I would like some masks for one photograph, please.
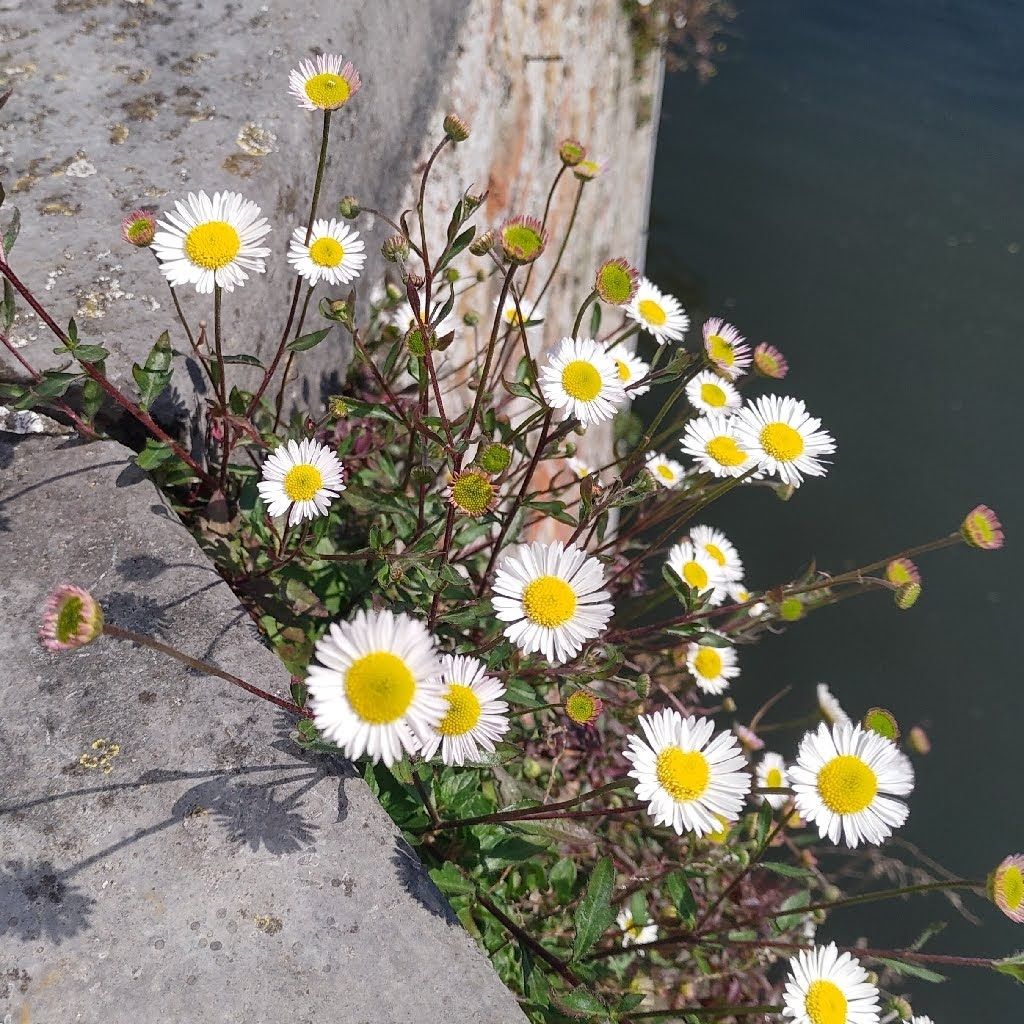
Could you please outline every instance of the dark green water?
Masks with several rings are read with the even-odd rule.
[[[793,368],[778,393],[800,396],[838,439],[838,455],[827,479],[809,481],[787,505],[759,492],[728,496],[708,517],[738,544],[754,587],[790,578],[813,554],[824,568],[843,570],[949,531],[972,505],[982,501],[997,509],[1009,536],[1005,550],[991,554],[960,548],[923,559],[925,592],[914,610],[899,613],[884,595],[869,595],[818,613],[786,634],[741,652],[743,674],[734,691],[748,715],[762,698],[790,683],[809,702],[816,682],[826,681],[854,716],[873,704],[889,707],[905,726],[922,721],[934,742],[932,755],[914,760],[919,775],[908,824],[900,834],[964,877],[982,877],[1004,854],[1023,851],[1021,614],[1014,586],[1024,578],[1024,485],[1020,482],[1024,350],[1024,3],[861,0],[857,3],[739,0],[740,15],[718,76],[704,86],[681,74],[667,80],[655,178],[648,273],[699,316],[709,309],[734,322],[752,341],[769,340],[785,352]],[[1004,955],[1024,946],[1024,930],[976,900],[980,928],[955,919],[940,896],[836,914],[821,936],[841,940],[869,933],[874,944],[910,942],[930,922],[952,917],[952,924],[929,948],[944,952]],[[942,986],[913,981],[914,1011],[944,1021],[1024,1019],[1024,990],[1003,976],[959,970]]]

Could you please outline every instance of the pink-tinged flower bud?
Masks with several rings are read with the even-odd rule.
[[[924,729],[920,726],[914,726],[908,731],[907,744],[910,750],[915,753],[923,756],[929,754],[931,750],[931,744],[930,739]]]
[[[753,358],[756,371],[763,376],[772,379],[783,379],[787,374],[789,369],[787,360],[778,349],[768,343],[761,343],[756,346]]]
[[[518,216],[506,220],[502,225],[499,232],[501,244],[507,259],[516,263],[529,263],[538,259],[543,252],[548,238],[546,230],[536,218],[528,216]]]
[[[915,563],[907,558],[898,558],[889,562],[885,568],[885,577],[889,582],[899,586],[909,583],[921,584],[921,575]]]
[[[1001,548],[1004,543],[1004,535],[1001,523],[993,510],[982,504],[976,507],[966,516],[961,525],[960,532],[967,544],[983,550],[995,550]]]
[[[470,134],[470,127],[466,121],[454,113],[448,113],[443,120],[443,128],[448,139],[455,143],[459,143],[468,139]]]
[[[990,875],[988,881],[989,896],[998,908],[1015,923],[1024,923],[1024,855],[1018,854],[1006,857]]]
[[[594,288],[601,300],[611,305],[625,306],[635,297],[638,287],[639,273],[625,258],[615,258],[602,264],[596,275]]]
[[[86,645],[96,639],[103,632],[104,616],[99,603],[84,589],[68,584],[62,584],[52,591],[45,604],[42,624],[39,633],[40,643],[49,650],[56,652],[70,650]]]
[[[580,689],[570,694],[564,705],[566,713],[570,719],[578,725],[585,726],[593,724],[603,711],[603,703],[601,699],[587,689]]]
[[[922,590],[921,584],[914,582],[908,582],[899,586],[894,595],[894,600],[897,607],[902,610],[908,610],[916,603],[921,594]]]
[[[566,139],[559,145],[559,156],[563,164],[569,167],[574,167],[583,161],[586,156],[586,150],[582,143],[574,139]]]
[[[156,230],[156,218],[154,214],[144,209],[136,209],[127,215],[121,223],[121,237],[129,244],[141,248],[149,247],[153,240]]]

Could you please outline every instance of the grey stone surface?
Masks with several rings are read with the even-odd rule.
[[[17,1024],[139,1024],[153,1021],[260,1022],[522,1022],[515,1000],[459,925],[361,779],[344,763],[304,754],[292,741],[287,716],[216,679],[202,677],[136,646],[107,639],[58,657],[39,648],[35,634],[40,605],[53,582],[76,581],[101,596],[113,622],[157,635],[275,691],[285,693],[289,677],[183,527],[116,444],[0,435],[0,830],[0,1020]]]

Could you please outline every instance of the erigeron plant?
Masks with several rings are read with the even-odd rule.
[[[694,332],[682,305],[619,258],[592,269],[593,286],[568,321],[544,315],[542,302],[562,270],[570,230],[550,238],[548,214],[556,188],[575,178],[577,204],[600,188],[600,166],[575,139],[563,142],[543,213],[480,226],[485,197],[464,192],[441,231],[423,216],[432,166],[471,136],[468,124],[450,114],[420,177],[417,207],[392,218],[345,196],[330,220],[321,215],[331,120],[360,91],[359,73],[339,56],[323,56],[291,72],[290,91],[323,124],[307,222],[286,228],[285,253],[256,205],[233,192],[191,194],[160,214],[133,210],[122,227],[124,242],[155,254],[180,316],[132,371],[138,394],[125,394],[106,376],[107,351],[58,324],[11,261],[18,219],[10,219],[0,263],[5,282],[2,338],[30,379],[3,389],[16,408],[46,407],[92,440],[105,400],[134,416],[151,435],[136,457],[182,512],[295,677],[288,697],[276,694],[105,619],[100,603],[80,586],[58,586],[46,608],[40,639],[54,653],[107,638],[148,646],[289,711],[301,746],[361,762],[365,778],[534,1021],[789,1017],[801,1024],[875,1024],[912,1014],[898,990],[904,975],[935,981],[935,966],[976,965],[1024,979],[1024,959],[959,956],[909,948],[845,950],[816,940],[832,911],[853,904],[942,890],[958,908],[960,890],[983,892],[1013,921],[1024,920],[1024,856],[1010,856],[985,880],[956,879],[878,849],[907,819],[915,775],[907,752],[926,753],[927,737],[915,726],[904,749],[893,716],[875,707],[853,722],[827,688],[819,685],[803,739],[784,754],[763,749],[777,697],[754,698],[740,674],[743,647],[858,592],[883,591],[903,610],[922,594],[916,556],[959,543],[990,551],[1004,543],[996,513],[979,504],[951,534],[835,576],[814,568],[767,589],[748,586],[739,549],[707,520],[712,503],[734,492],[791,495],[809,478],[825,476],[836,442],[798,398],[755,394],[763,381],[785,378],[787,359],[771,345],[750,346],[736,327],[714,317]],[[266,364],[251,353],[225,351],[222,292],[256,285],[269,259],[286,257],[295,273],[278,346]],[[210,384],[205,452],[190,454],[149,412],[184,344]],[[284,416],[284,383],[296,358],[345,334],[355,353],[343,390],[319,408]],[[19,301],[28,304],[59,341],[60,369],[28,366],[7,337]],[[844,895],[816,854],[835,844],[859,850],[863,865],[901,879],[897,887]],[[395,231],[381,248],[394,276],[365,296],[365,244],[352,225],[366,211]],[[576,456],[576,438],[608,419],[616,429],[611,450]],[[238,363],[259,371],[252,391],[231,381]],[[628,405],[650,391],[646,423]]]

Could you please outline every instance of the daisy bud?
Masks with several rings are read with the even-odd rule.
[[[347,401],[341,396],[336,395],[329,397],[327,406],[329,414],[333,419],[343,419],[347,417],[350,411]]]
[[[136,209],[127,215],[121,223],[121,234],[124,241],[131,245],[141,248],[148,247],[153,240],[156,229],[156,217],[145,209]]]
[[[385,287],[385,293],[388,300],[393,303],[402,299],[405,293],[394,281],[388,281]]]
[[[755,347],[753,360],[756,371],[763,376],[772,379],[783,379],[787,374],[789,369],[787,360],[778,349],[768,343],[760,343]]]
[[[988,878],[988,889],[989,897],[1004,914],[1016,923],[1024,923],[1024,855],[1018,854],[1006,857]]]
[[[885,569],[885,577],[889,582],[899,586],[908,583],[921,583],[920,573],[914,562],[907,558],[897,558],[888,563]]]
[[[467,311],[463,316],[463,322],[466,327],[475,327],[479,322],[479,314],[474,311]]]
[[[353,219],[359,216],[361,212],[361,208],[358,200],[353,195],[346,195],[339,201],[338,208],[339,215],[347,219]]]
[[[897,607],[902,610],[908,610],[916,603],[922,591],[921,584],[914,582],[908,582],[898,587],[894,595],[894,600]]]
[[[580,689],[571,694],[564,702],[565,711],[569,718],[578,725],[583,726],[592,725],[603,711],[603,703],[599,697],[585,689]]]
[[[476,211],[485,201],[488,193],[474,194],[467,192],[464,196],[462,202],[464,211],[467,216]]]
[[[70,650],[86,645],[96,639],[103,632],[104,618],[100,604],[84,589],[68,584],[62,584],[51,592],[44,607],[43,619],[39,634],[40,643],[49,650],[55,652]]]
[[[390,262],[396,263],[403,262],[408,259],[410,249],[407,237],[401,234],[396,234],[386,238],[381,247],[381,253],[384,259]]]
[[[617,258],[604,262],[597,272],[594,287],[602,301],[612,305],[623,306],[628,304],[636,294],[639,281],[638,271],[623,258]]]
[[[586,155],[585,147],[581,143],[574,139],[565,139],[559,146],[559,156],[563,164],[568,167],[575,167],[583,161]]]
[[[983,504],[977,506],[966,516],[961,525],[960,532],[967,544],[984,550],[996,550],[1002,547],[1004,542],[1004,535],[1001,523],[993,510]]]
[[[478,236],[476,236],[469,246],[470,253],[478,257],[487,255],[491,250],[495,243],[495,234],[493,230],[489,230]]]
[[[868,710],[862,722],[864,728],[894,742],[898,741],[900,734],[898,724],[894,716],[885,709],[876,707]]]
[[[737,706],[734,700],[730,697],[725,697],[722,702],[722,710],[728,713],[733,713],[737,710]]]
[[[495,442],[487,445],[480,450],[476,460],[481,469],[490,474],[497,476],[506,470],[511,462],[511,450],[508,446]]]
[[[405,345],[411,355],[421,358],[425,355],[427,348],[434,349],[435,340],[429,328],[425,330],[418,325],[413,325],[405,336]]]
[[[912,1021],[913,1010],[909,1001],[902,997],[894,996],[889,1000],[888,1007],[891,1013],[895,1014],[897,1020],[902,1021]]]
[[[459,280],[459,273],[457,269],[449,266],[443,272],[442,278],[446,283],[453,284]]]
[[[931,746],[930,739],[924,729],[919,726],[914,726],[909,731],[907,738],[907,744],[911,751],[923,756],[929,754],[931,750]]]
[[[424,283],[424,278],[422,274],[414,271],[409,271],[404,274],[404,280],[407,286],[407,289],[411,288],[412,290],[417,291],[423,287]]]
[[[785,502],[790,500],[793,496],[795,492],[795,486],[791,484],[780,484],[775,486],[774,490],[778,499]]]
[[[533,262],[542,254],[547,243],[548,234],[538,219],[528,216],[517,216],[506,220],[502,225],[499,232],[501,244],[506,257],[512,262],[523,264]]]
[[[470,128],[466,121],[454,113],[448,113],[443,120],[443,127],[446,135],[449,140],[456,144],[467,140],[470,134]]]
[[[640,699],[645,699],[649,696],[651,688],[651,676],[647,673],[641,673],[638,677],[635,684],[635,688],[637,695]]]
[[[450,503],[458,512],[474,518],[482,516],[496,507],[498,500],[498,490],[487,474],[477,469],[469,468],[454,475],[447,490],[447,496]]]
[[[785,598],[778,606],[778,612],[779,616],[783,621],[790,622],[794,622],[800,620],[804,615],[804,606],[798,598],[794,597]]]
[[[584,159],[573,167],[574,176],[581,181],[588,181],[593,180],[602,174],[606,168],[605,162],[591,159]]]
[[[753,752],[759,751],[763,749],[765,745],[763,740],[752,730],[747,726],[740,723],[734,723],[733,730],[743,747],[747,750]]]

